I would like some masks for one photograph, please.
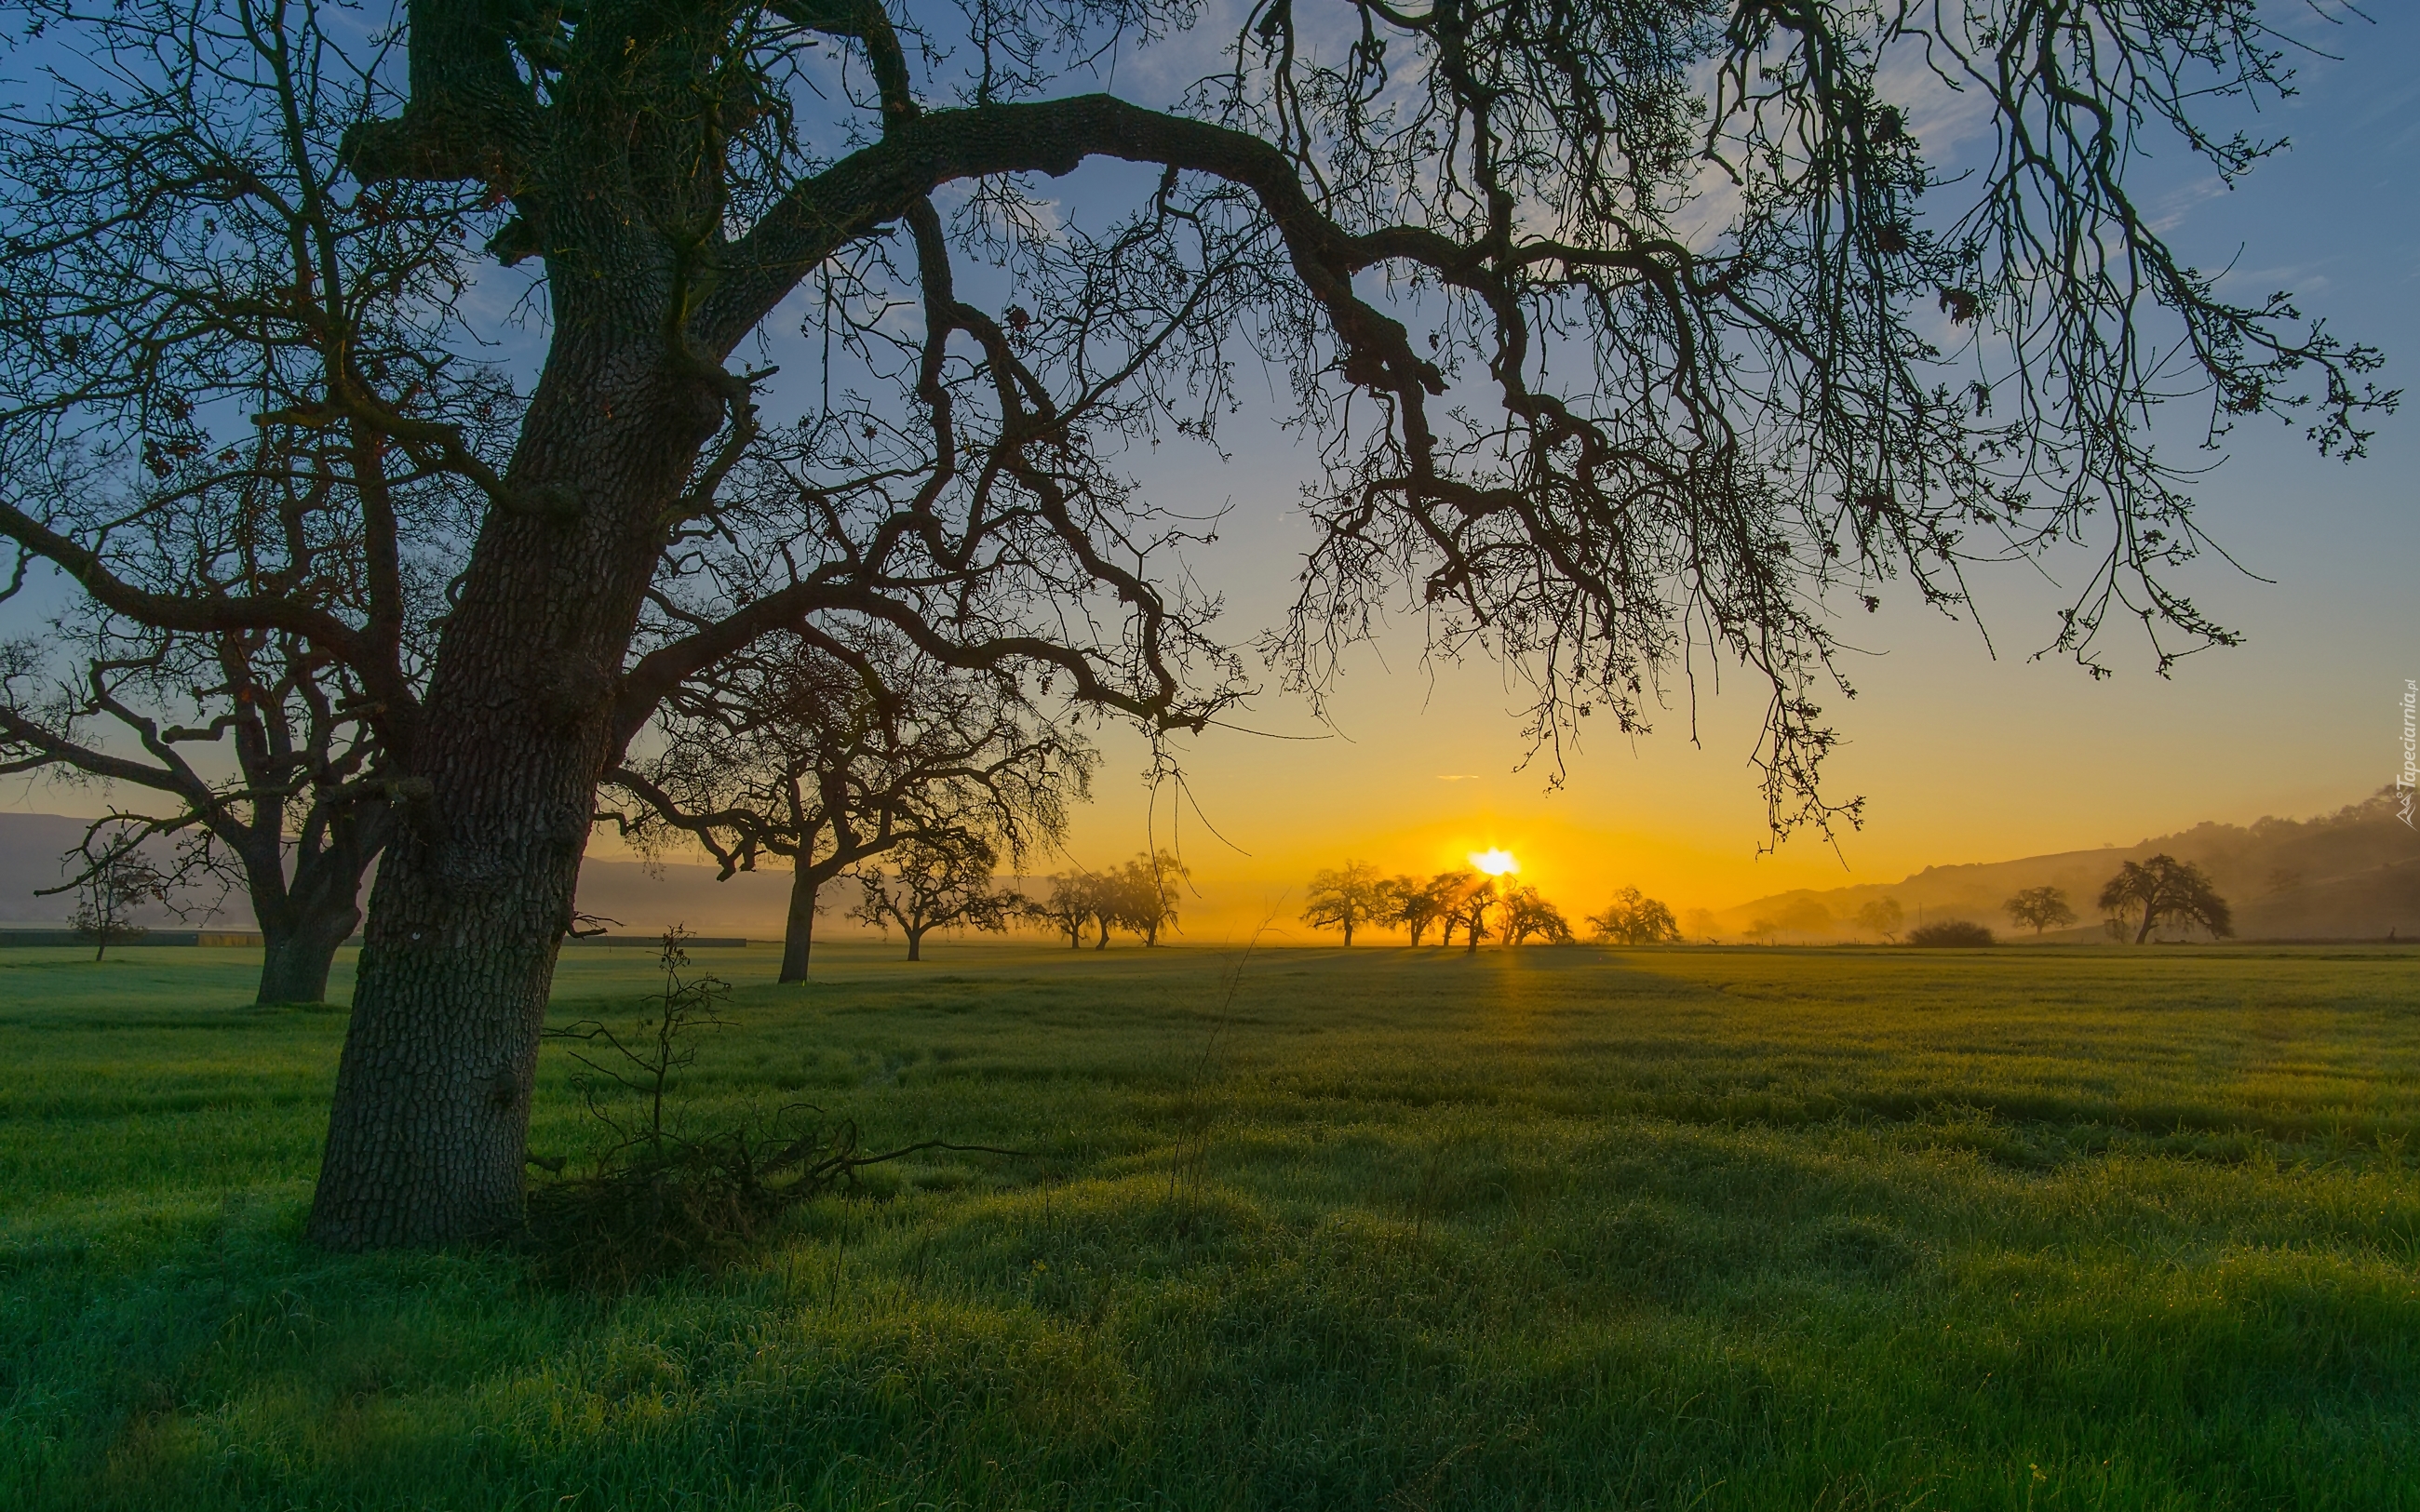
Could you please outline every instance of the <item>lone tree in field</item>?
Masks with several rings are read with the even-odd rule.
[[[1882,898],[1869,901],[1859,908],[1854,918],[1856,927],[1894,943],[1904,923],[1904,911],[1900,903],[1894,898]]]
[[[1139,854],[1108,879],[1105,893],[1118,923],[1142,935],[1147,948],[1157,946],[1161,930],[1176,925],[1179,916],[1180,890],[1190,879],[1189,868],[1173,853],[1161,849]],[[1107,945],[1108,930],[1106,921],[1102,933],[1102,945]]]
[[[1637,887],[1625,887],[1617,892],[1604,914],[1585,918],[1592,939],[1614,944],[1637,946],[1681,942],[1681,929],[1668,905],[1645,896]]]
[[[923,938],[934,929],[971,929],[992,933],[1003,933],[1026,903],[1020,895],[997,889],[992,876],[999,857],[980,836],[909,841],[892,852],[885,864],[863,866],[855,873],[862,893],[853,916],[885,932],[895,923],[906,936],[908,960],[920,962]]]
[[[2068,903],[2063,889],[2050,885],[2019,890],[2003,904],[2003,910],[2021,925],[2032,928],[2038,938],[2049,928],[2066,926],[2075,922],[2077,917]]]
[[[1081,949],[1085,930],[1096,915],[1095,895],[1101,880],[1084,872],[1053,874],[1049,879],[1049,889],[1042,899],[1029,899],[1021,910],[1026,918],[1039,927],[1066,936],[1071,949]]]
[[[2128,861],[2103,887],[2098,903],[2113,922],[2133,923],[2133,944],[2143,944],[2155,929],[2171,924],[2197,925],[2215,938],[2227,938],[2233,933],[2231,907],[2216,891],[2210,876],[2197,866],[2162,854],[2139,863]]]
[[[1506,947],[1520,946],[1534,938],[1548,944],[1572,944],[1575,937],[1570,924],[1560,911],[1533,886],[1519,885],[1505,891],[1498,927]]]
[[[1088,796],[1094,752],[1078,734],[1041,716],[1014,680],[995,672],[956,672],[918,653],[905,638],[878,626],[841,632],[783,633],[766,637],[669,695],[657,719],[658,751],[615,767],[608,783],[638,803],[613,815],[642,850],[660,856],[679,841],[703,845],[728,878],[768,855],[789,860],[793,873],[780,981],[807,980],[819,894],[835,877],[896,847],[925,840],[947,848],[973,840],[1015,860],[1062,839],[1070,804]]]
[[[70,926],[79,938],[96,945],[95,964],[101,963],[110,945],[136,943],[148,933],[134,917],[144,907],[167,903],[173,885],[172,876],[147,857],[140,847],[153,831],[142,822],[95,824],[79,848],[68,852],[63,859],[79,871],[73,882],[57,890],[72,889],[77,904]]]
[[[1342,869],[1319,871],[1311,877],[1301,921],[1316,929],[1341,929],[1345,948],[1351,948],[1357,929],[1387,921],[1398,903],[1393,885],[1380,876],[1375,868],[1365,863],[1348,861]]]
[[[1901,576],[1929,602],[1957,599],[1962,561],[2087,541],[2089,567],[2055,644],[2089,661],[2111,604],[2189,643],[2230,640],[2166,579],[2200,545],[2184,480],[2149,450],[2153,406],[2197,392],[2215,433],[2254,413],[2295,417],[2325,451],[2360,449],[2374,354],[2333,340],[2282,298],[2236,306],[2168,248],[2125,176],[2169,135],[2232,181],[2269,150],[2213,116],[2289,82],[2257,0],[1874,7],[1832,0],[1398,7],[1367,0],[1246,0],[1226,38],[1202,39],[1189,0],[920,6],[907,33],[869,0],[554,8],[405,0],[397,37],[258,0],[31,1],[65,78],[0,118],[0,532],[129,622],[173,632],[288,631],[361,678],[399,810],[378,876],[309,1233],[332,1248],[449,1242],[517,1223],[538,1032],[599,786],[668,693],[777,629],[880,621],[951,667],[1032,667],[1065,692],[1161,727],[1200,727],[1242,687],[1179,551],[1198,524],[1154,511],[1110,462],[1145,438],[1212,435],[1251,365],[1286,383],[1320,530],[1279,656],[1288,680],[1313,692],[1381,604],[1408,586],[1447,651],[1493,648],[1530,678],[1533,738],[1551,746],[1591,712],[1636,732],[1693,645],[1735,656],[1772,694],[1759,763],[1776,825],[1855,816],[1820,790],[1834,611]],[[143,573],[139,543],[190,529],[197,498],[176,472],[284,426],[346,434],[473,490],[474,520],[426,528],[361,492],[362,560],[427,571],[446,608],[426,679],[396,675],[392,583],[364,610],[331,610],[273,572],[207,589]],[[437,381],[479,366],[450,302],[463,282],[501,288],[521,268],[543,316],[535,382],[504,397],[492,458]],[[330,235],[291,232],[282,206],[437,219],[461,279],[324,296],[349,263]],[[318,333],[320,378],[306,401],[263,409],[229,347],[264,324]],[[1986,146],[1955,165],[1928,160],[1902,80],[1953,84]],[[782,392],[736,358],[797,317],[820,373]],[[1098,93],[1099,62],[1151,44],[1162,61],[1148,101]],[[385,300],[411,341],[357,351],[351,313]],[[133,481],[138,498],[49,486],[44,473],[89,466]],[[348,98],[298,112],[291,59],[345,83]]]

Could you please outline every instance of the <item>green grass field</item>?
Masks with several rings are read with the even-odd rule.
[[[957,1156],[886,1168],[862,1196],[813,1205],[751,1266],[611,1298],[541,1286],[506,1252],[331,1258],[299,1243],[344,1014],[246,1007],[255,960],[236,951],[131,949],[99,968],[65,950],[0,954],[0,1507],[538,1508],[2420,1508],[2420,959],[2381,951],[2275,949],[1277,951],[1109,951],[943,946],[921,967],[840,946],[808,989],[772,987],[773,950],[701,953],[739,989],[685,1086],[697,1126],[800,1099],[858,1120],[876,1146],[929,1137],[1016,1147],[1039,1160]],[[643,951],[583,949],[560,973],[559,1017],[632,1018],[651,964]],[[532,1144],[576,1157],[595,1140],[551,1045]]]

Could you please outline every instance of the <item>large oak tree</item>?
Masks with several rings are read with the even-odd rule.
[[[2199,545],[2188,498],[2150,445],[2151,408],[2183,391],[2206,397],[2212,429],[2258,411],[2304,418],[2323,449],[2359,447],[2371,354],[2336,345],[2281,299],[2237,306],[2170,250],[2127,181],[2155,131],[2237,177],[2266,150],[2205,116],[2288,79],[2257,0],[1991,0],[1871,6],[1846,0],[1258,0],[1191,85],[1139,100],[1099,88],[1110,60],[1199,19],[1185,0],[989,0],[892,14],[872,0],[590,0],[586,7],[407,0],[401,75],[309,9],[259,0],[98,8],[39,6],[85,93],[11,117],[7,290],[9,463],[61,434],[138,450],[212,270],[146,254],[260,182],[42,156],[40,144],[107,137],[110,101],[184,71],[218,90],[245,81],[179,53],[299,37],[358,60],[370,113],[321,178],[350,204],[454,194],[463,234],[536,275],[545,347],[501,468],[488,468],[396,367],[332,357],[313,423],[362,426],[482,492],[426,686],[393,687],[367,621],[305,612],[271,583],[194,598],[124,578],[107,521],[37,497],[0,500],[0,529],[120,613],[169,628],[294,630],[357,668],[390,718],[399,816],[378,881],[310,1231],[334,1247],[446,1242],[516,1221],[537,1031],[598,783],[667,692],[767,632],[827,618],[878,619],[952,666],[1034,665],[1078,694],[1165,726],[1199,725],[1235,689],[1205,613],[1166,548],[1184,534],[1113,469],[1123,438],[1212,428],[1246,363],[1273,368],[1319,463],[1308,502],[1319,529],[1296,615],[1270,650],[1306,688],[1403,583],[1448,648],[1485,645],[1529,673],[1542,744],[1592,712],[1642,727],[1668,670],[1694,645],[1736,656],[1772,689],[1762,768],[1777,822],[1822,819],[1830,610],[1897,575],[1953,603],[1963,560],[2083,538],[2102,548],[2057,640],[2086,659],[2111,608],[2190,640],[2226,639],[2164,576]],[[797,424],[765,414],[742,346],[799,309],[843,380]],[[1996,135],[1957,173],[1926,157],[1904,90],[1933,82],[1966,91]],[[1034,185],[1102,159],[1139,167],[1098,175],[1108,218],[1040,203]],[[127,267],[135,295],[95,312],[61,269]],[[234,307],[282,319],[316,272]]]
[[[768,854],[789,861],[793,875],[779,981],[807,980],[820,896],[830,883],[902,846],[922,846],[916,875],[978,871],[986,880],[1003,855],[1014,864],[1062,841],[1071,803],[1087,797],[1094,754],[1078,732],[1042,717],[1007,674],[953,671],[918,654],[894,633],[863,626],[852,632],[768,635],[674,692],[658,715],[655,750],[614,768],[608,784],[639,801],[634,810],[613,813],[623,832],[654,856],[680,840],[706,849],[726,880]],[[913,948],[922,931],[904,922]]]

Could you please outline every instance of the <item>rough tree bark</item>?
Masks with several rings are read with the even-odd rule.
[[[413,760],[431,795],[404,813],[377,880],[309,1232],[316,1242],[341,1250],[443,1243],[508,1228],[520,1222],[528,1108],[540,1030],[558,948],[568,927],[598,780],[619,749],[612,699],[662,539],[662,515],[721,417],[720,402],[691,374],[671,371],[661,338],[640,316],[622,321],[583,312],[554,284],[560,329],[527,416],[509,480],[519,496],[551,507],[490,513],[478,537],[458,609],[444,630],[426,706],[434,711]]]

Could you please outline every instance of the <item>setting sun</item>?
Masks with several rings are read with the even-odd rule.
[[[1488,876],[1495,877],[1518,872],[1519,865],[1515,857],[1510,853],[1500,849],[1492,848],[1486,851],[1469,854],[1468,860],[1473,867]]]

